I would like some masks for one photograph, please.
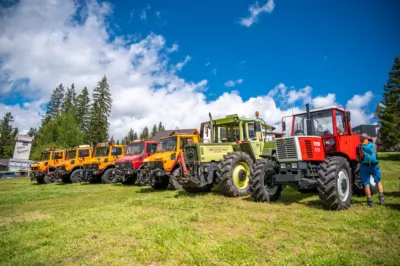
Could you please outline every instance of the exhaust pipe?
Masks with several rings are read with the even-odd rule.
[[[310,109],[309,104],[306,104],[306,119],[307,131],[307,135],[309,136],[314,135],[313,129],[313,125],[311,119]]]
[[[210,123],[211,138],[210,143],[214,143],[214,134],[213,121],[211,113],[209,111]]]

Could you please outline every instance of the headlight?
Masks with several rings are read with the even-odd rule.
[[[282,169],[286,169],[286,164],[281,164],[280,167]]]
[[[148,162],[150,160],[148,159],[147,158],[142,161],[144,162]]]
[[[292,168],[296,168],[297,170],[297,163],[292,163],[291,166]]]

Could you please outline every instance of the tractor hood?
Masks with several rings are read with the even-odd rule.
[[[158,161],[162,160],[163,161],[167,160],[171,160],[171,155],[176,154],[176,151],[168,151],[161,153],[157,153],[152,155],[145,159],[144,158],[144,162]]]
[[[116,160],[114,161],[117,163],[123,163],[128,162],[139,161],[139,158],[144,156],[142,154],[139,154],[135,155],[126,155],[123,157]]]
[[[97,158],[96,156],[95,158],[91,158],[90,160],[84,163],[84,165],[93,164],[98,164],[104,162],[104,160],[108,158],[109,157],[98,157],[100,158],[100,162]]]

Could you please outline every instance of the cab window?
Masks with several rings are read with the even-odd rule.
[[[147,147],[146,152],[149,153],[154,153],[157,149],[157,144],[147,144]]]
[[[118,147],[116,148],[112,148],[112,155],[115,156],[122,155],[122,148]]]
[[[89,150],[79,150],[78,158],[79,157],[87,157],[91,154],[89,154]]]

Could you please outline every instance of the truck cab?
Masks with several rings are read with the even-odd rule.
[[[107,142],[105,143],[98,143],[95,145],[93,155],[91,159],[83,163],[83,169],[81,173],[81,181],[85,182],[94,183],[99,183],[105,180],[107,180],[112,173],[112,171],[115,167],[115,160],[124,156],[125,154],[125,145],[117,145],[113,142]]]
[[[125,156],[116,160],[115,163],[115,177],[111,183],[116,183],[114,182],[120,181],[125,184],[134,184],[136,180],[137,170],[142,167],[144,160],[155,153],[157,148],[157,142],[148,140],[135,140],[135,141],[128,143],[125,148]]]
[[[49,184],[54,183],[58,180],[54,180],[50,174],[56,169],[56,165],[60,164],[65,161],[66,155],[66,150],[57,150],[54,148],[48,148],[43,150],[41,156],[41,160],[38,162],[31,165],[31,181],[36,180],[40,184]]]
[[[185,134],[173,132],[167,137],[161,138],[158,144],[156,153],[144,160],[143,169],[140,176],[145,180],[150,182],[151,186],[155,189],[166,189],[170,183],[173,189],[180,189],[181,187],[178,183],[171,179],[171,175],[179,175],[179,169],[175,163],[176,160],[184,150],[185,145],[199,143],[200,141],[200,137],[196,129],[192,134]]]
[[[57,177],[61,179],[64,183],[79,182],[80,171],[82,170],[83,164],[91,159],[92,155],[92,150],[90,145],[80,145],[66,151],[67,156],[65,161],[59,165],[56,170]]]

